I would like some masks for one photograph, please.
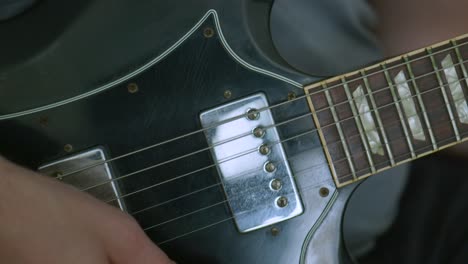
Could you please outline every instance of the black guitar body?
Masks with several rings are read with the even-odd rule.
[[[42,165],[98,146],[104,148],[110,159],[202,128],[199,116],[201,112],[263,91],[271,106],[304,94],[301,86],[320,79],[302,74],[288,67],[275,51],[269,35],[269,16],[271,5],[268,1],[163,1],[156,2],[106,1],[85,2],[63,9],[60,1],[51,1],[39,5],[16,19],[0,25],[1,36],[13,36],[1,44],[4,55],[0,67],[0,153],[11,160],[35,170]],[[177,263],[341,263],[347,260],[341,237],[342,213],[354,186],[336,190],[317,135],[313,133],[283,143],[302,201],[304,213],[292,219],[248,233],[241,234],[235,226],[228,204],[219,202],[226,199],[217,170],[213,167],[170,181],[174,178],[215,163],[209,150],[116,181],[121,193],[126,194],[163,182],[168,182],[122,199],[129,213],[191,193],[195,193],[143,212],[134,216],[144,228],[156,226],[146,231]],[[111,162],[112,171],[117,177],[208,147],[203,133],[196,134]],[[306,100],[297,100],[284,106],[273,108],[272,113],[277,123],[310,112]],[[313,119],[309,117],[277,127],[281,138],[287,138],[314,129]],[[20,41],[19,37],[26,32],[39,35],[30,41]],[[40,19],[49,21],[61,19],[46,28]]]

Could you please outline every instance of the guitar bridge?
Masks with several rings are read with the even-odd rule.
[[[206,129],[205,134],[217,167],[227,200],[237,227],[241,233],[248,232],[286,220],[301,214],[303,209],[281,141],[270,110],[262,110],[269,106],[265,95],[260,93],[201,113],[200,117],[202,125]],[[240,118],[235,117],[246,115]]]

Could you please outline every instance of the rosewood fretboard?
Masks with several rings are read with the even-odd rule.
[[[424,49],[418,50],[351,73],[340,76],[306,87],[310,107],[333,175],[337,186],[343,186],[397,165],[420,157],[461,142],[468,138],[468,107],[466,101],[468,93],[468,76],[466,70],[468,63],[468,34]]]

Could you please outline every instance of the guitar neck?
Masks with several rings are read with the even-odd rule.
[[[460,37],[403,55],[354,72],[323,81],[306,87],[309,104],[336,185],[340,187],[360,180],[381,171],[435,152],[464,141],[468,138],[468,107],[466,98],[468,91],[467,61],[468,57],[468,34]]]

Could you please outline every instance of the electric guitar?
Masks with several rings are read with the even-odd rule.
[[[269,2],[246,1],[241,4],[207,0],[185,3],[182,9],[176,3],[141,3],[129,5],[112,1],[98,1],[81,6],[79,20],[71,14],[67,24],[51,25],[54,30],[44,31],[33,44],[24,42],[4,58],[0,78],[0,153],[13,161],[56,178],[119,208],[136,218],[147,234],[177,263],[341,263],[349,260],[341,241],[341,224],[343,210],[357,182],[382,171],[464,141],[468,134],[467,77],[468,37],[463,36],[340,76],[325,80],[294,71],[276,53],[268,33]],[[23,23],[3,24],[1,30],[21,30]],[[38,6],[37,12],[53,14],[53,10]],[[34,23],[35,17],[25,15],[20,21]],[[4,39],[4,45],[14,45],[14,40]]]

